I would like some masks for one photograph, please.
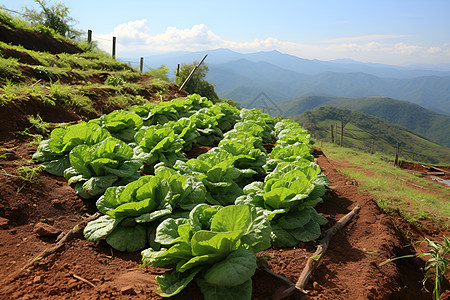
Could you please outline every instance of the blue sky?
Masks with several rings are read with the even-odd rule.
[[[276,50],[309,59],[329,60],[343,58],[349,58],[360,61],[400,65],[421,64],[421,63],[438,64],[450,63],[450,0],[338,0],[242,1],[170,0],[148,1],[129,0],[125,1],[47,0],[51,5],[61,1],[70,8],[71,16],[79,22],[75,27],[82,31],[93,30],[94,37],[105,50],[110,51],[110,40],[116,35],[118,43],[118,55],[125,57],[136,57],[173,51],[200,51],[218,48],[228,48],[241,53]],[[22,6],[37,7],[33,0],[0,0],[0,6],[20,11]]]

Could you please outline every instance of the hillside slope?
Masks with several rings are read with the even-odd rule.
[[[277,104],[287,117],[299,115],[308,110],[320,106],[334,106],[364,113],[380,118],[394,124],[400,125],[426,137],[432,141],[444,146],[450,147],[450,116],[428,110],[418,105],[405,101],[398,100],[386,97],[369,97],[353,98],[339,97],[317,96],[306,96],[287,101]]]
[[[400,154],[400,158],[408,160],[413,160],[431,163],[450,163],[450,149],[439,145],[428,140],[403,127],[388,122],[379,118],[362,113],[330,106],[321,106],[305,112],[298,116],[292,118],[297,121],[309,131],[315,138],[330,140],[331,132],[331,126],[339,126],[335,133],[335,140],[340,141],[341,123],[341,116],[344,121],[344,127],[343,146],[361,149],[371,153],[380,152],[393,157],[397,143],[399,144]]]

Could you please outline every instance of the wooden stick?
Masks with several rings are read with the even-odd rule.
[[[188,76],[179,89],[179,91],[182,91],[189,81],[195,72],[198,68],[203,62],[207,56],[207,54],[205,54],[205,55],[200,62],[196,65]]]
[[[324,233],[324,237],[321,241],[316,251],[307,261],[306,265],[301,274],[295,286],[291,286],[283,291],[276,293],[272,298],[278,300],[283,299],[293,294],[297,290],[304,294],[308,293],[306,287],[313,272],[320,264],[322,260],[324,254],[328,248],[331,237],[333,236],[351,220],[359,211],[360,207],[357,205],[354,209],[343,217],[335,224]]]
[[[73,277],[79,280],[84,282],[89,285],[93,287],[95,287],[97,286],[88,280],[82,277],[75,274],[72,274]]]
[[[359,212],[360,208],[358,205],[354,209],[342,218],[340,220],[324,233],[324,237],[321,241],[315,253],[308,260],[305,268],[301,274],[295,286],[301,291],[305,292],[308,281],[315,268],[319,266],[324,254],[328,248],[331,237],[333,236],[342,228]]]
[[[259,268],[264,271],[277,278],[281,280],[288,285],[294,287],[295,285],[295,284],[285,277],[281,275],[277,274],[271,270],[266,266],[264,265],[260,265]]]

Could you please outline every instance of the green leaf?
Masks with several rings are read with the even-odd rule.
[[[118,178],[118,177],[114,175],[110,174],[106,176],[92,177],[84,183],[83,183],[81,187],[82,189],[82,195],[79,195],[85,198],[90,198],[103,194],[109,186],[110,187]],[[76,192],[80,193],[80,190]]]
[[[318,239],[321,235],[320,225],[314,220],[310,220],[304,227],[300,228],[293,229],[288,231],[291,235],[295,237],[297,240],[305,242],[312,241]]]
[[[257,210],[257,209],[247,205],[231,205],[225,207],[215,214],[212,220],[211,227],[212,231],[222,232],[241,231],[241,242],[254,251],[255,253],[266,249],[270,247],[270,237],[271,229],[269,221],[262,210]]]
[[[278,223],[282,228],[287,230],[290,229],[300,228],[306,225],[311,219],[311,213],[310,209],[304,209],[300,210],[296,209],[292,209],[287,213],[282,216],[278,219]]]
[[[272,224],[272,233],[271,238],[273,245],[273,246],[282,248],[287,247],[292,247],[298,244],[299,242],[291,233],[287,231],[282,228],[277,224]]]
[[[41,164],[48,173],[58,176],[64,176],[64,171],[70,167],[70,163],[68,155],[63,157],[55,160],[46,161]]]
[[[240,285],[236,286],[217,286],[209,284],[203,280],[199,279],[196,279],[196,282],[203,294],[205,300],[218,300],[216,299],[225,300],[250,300],[252,297],[252,280],[250,279],[244,283]]]
[[[170,245],[180,240],[180,235],[178,231],[179,226],[183,224],[187,224],[188,223],[188,219],[181,219],[183,218],[176,219],[170,218],[165,220],[158,225],[156,234],[155,241],[164,245]]]
[[[113,231],[116,226],[120,223],[121,219],[115,219],[107,215],[103,215],[95,220],[88,222],[86,226],[83,231],[84,237],[91,242],[95,242],[105,238]]]
[[[219,286],[235,286],[243,284],[251,278],[254,274],[257,266],[256,261],[256,257],[250,250],[241,249],[231,253],[223,260],[215,264],[206,271],[204,277],[205,282],[212,285]]]
[[[194,232],[204,229],[205,230],[209,230],[211,227],[212,218],[213,218],[215,214],[219,211],[220,207],[218,206],[213,206],[206,204],[200,204],[191,210],[191,211],[189,215],[189,219],[192,226]]]
[[[134,227],[125,227],[118,225],[106,238],[106,242],[114,248],[120,251],[126,252],[132,252],[142,250],[145,246],[147,242],[147,232],[146,227],[141,225],[137,225]]]
[[[170,264],[176,264],[182,261],[186,261],[192,258],[192,253],[190,245],[186,243],[181,242],[174,245],[166,250],[156,251],[149,249],[142,251],[143,261],[145,265],[151,265],[157,267],[163,267]]]
[[[177,294],[187,286],[202,269],[202,267],[197,267],[199,268],[192,269],[188,271],[184,272],[172,271],[174,272],[164,274],[160,276],[156,276],[156,280],[159,285],[159,289],[156,290],[156,293],[163,297],[169,297],[173,296]]]
[[[224,257],[234,250],[237,250],[240,244],[241,231],[221,232],[217,232],[202,230],[195,232],[192,238],[191,243],[192,248],[192,252],[194,256],[198,256],[217,253]]]

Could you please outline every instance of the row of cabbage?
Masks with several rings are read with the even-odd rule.
[[[142,107],[134,108],[134,113],[141,117],[142,123],[140,128],[127,127],[126,131],[108,130],[112,137],[105,134],[106,116],[88,123],[103,140],[97,144],[86,138],[77,147],[67,146],[64,155],[44,163],[49,170],[57,160],[69,160],[70,165],[81,157],[79,147],[94,148],[96,152],[90,161],[105,165],[110,162],[106,159],[118,160],[116,155],[124,157],[117,166],[102,167],[110,173],[88,178],[82,173],[71,177],[73,166],[65,168],[64,174],[70,183],[76,183],[76,176],[83,179],[81,195],[96,179],[111,176],[111,181],[101,187],[105,192],[96,202],[97,207],[104,215],[88,224],[84,231],[85,237],[91,241],[103,240],[119,251],[142,251],[143,264],[157,266],[177,265],[174,271],[157,277],[160,296],[176,295],[194,279],[207,299],[251,299],[251,278],[256,268],[256,253],[266,249],[273,245],[277,247],[295,246],[300,241],[312,241],[320,236],[320,226],[327,221],[312,208],[321,201],[328,181],[314,162],[308,133],[295,122],[286,119],[277,123],[268,115],[256,110],[237,110],[227,106],[217,108],[203,98],[195,96],[196,103],[204,102],[198,111],[189,110],[183,115],[169,104],[162,104],[164,113],[156,114],[154,108]],[[195,144],[212,145],[215,141],[219,145],[194,159],[187,160],[180,150],[189,150]],[[150,175],[142,176],[134,175],[125,180],[118,174],[130,168],[140,168]],[[110,139],[116,144],[107,155],[95,156]],[[52,143],[70,144],[52,133],[51,141],[45,141],[41,149]],[[263,144],[276,141],[276,145],[268,156]],[[131,157],[120,152],[125,145],[132,149]],[[83,162],[92,170],[97,165]]]
[[[57,128],[51,132],[50,138],[41,142],[36,152],[33,156],[33,160],[42,164],[47,172],[60,176],[64,176],[82,198],[91,198],[101,196],[109,186],[121,186],[134,181],[140,177],[139,168],[148,174],[152,174],[154,165],[162,161],[169,165],[173,164],[177,160],[187,160],[181,151],[189,151],[193,144],[210,145],[216,143],[223,138],[223,132],[231,129],[239,118],[239,110],[225,103],[214,104],[207,99],[198,95],[191,95],[185,98],[178,98],[171,101],[157,104],[153,103],[134,107],[129,111],[119,110],[92,120],[63,128]]]

